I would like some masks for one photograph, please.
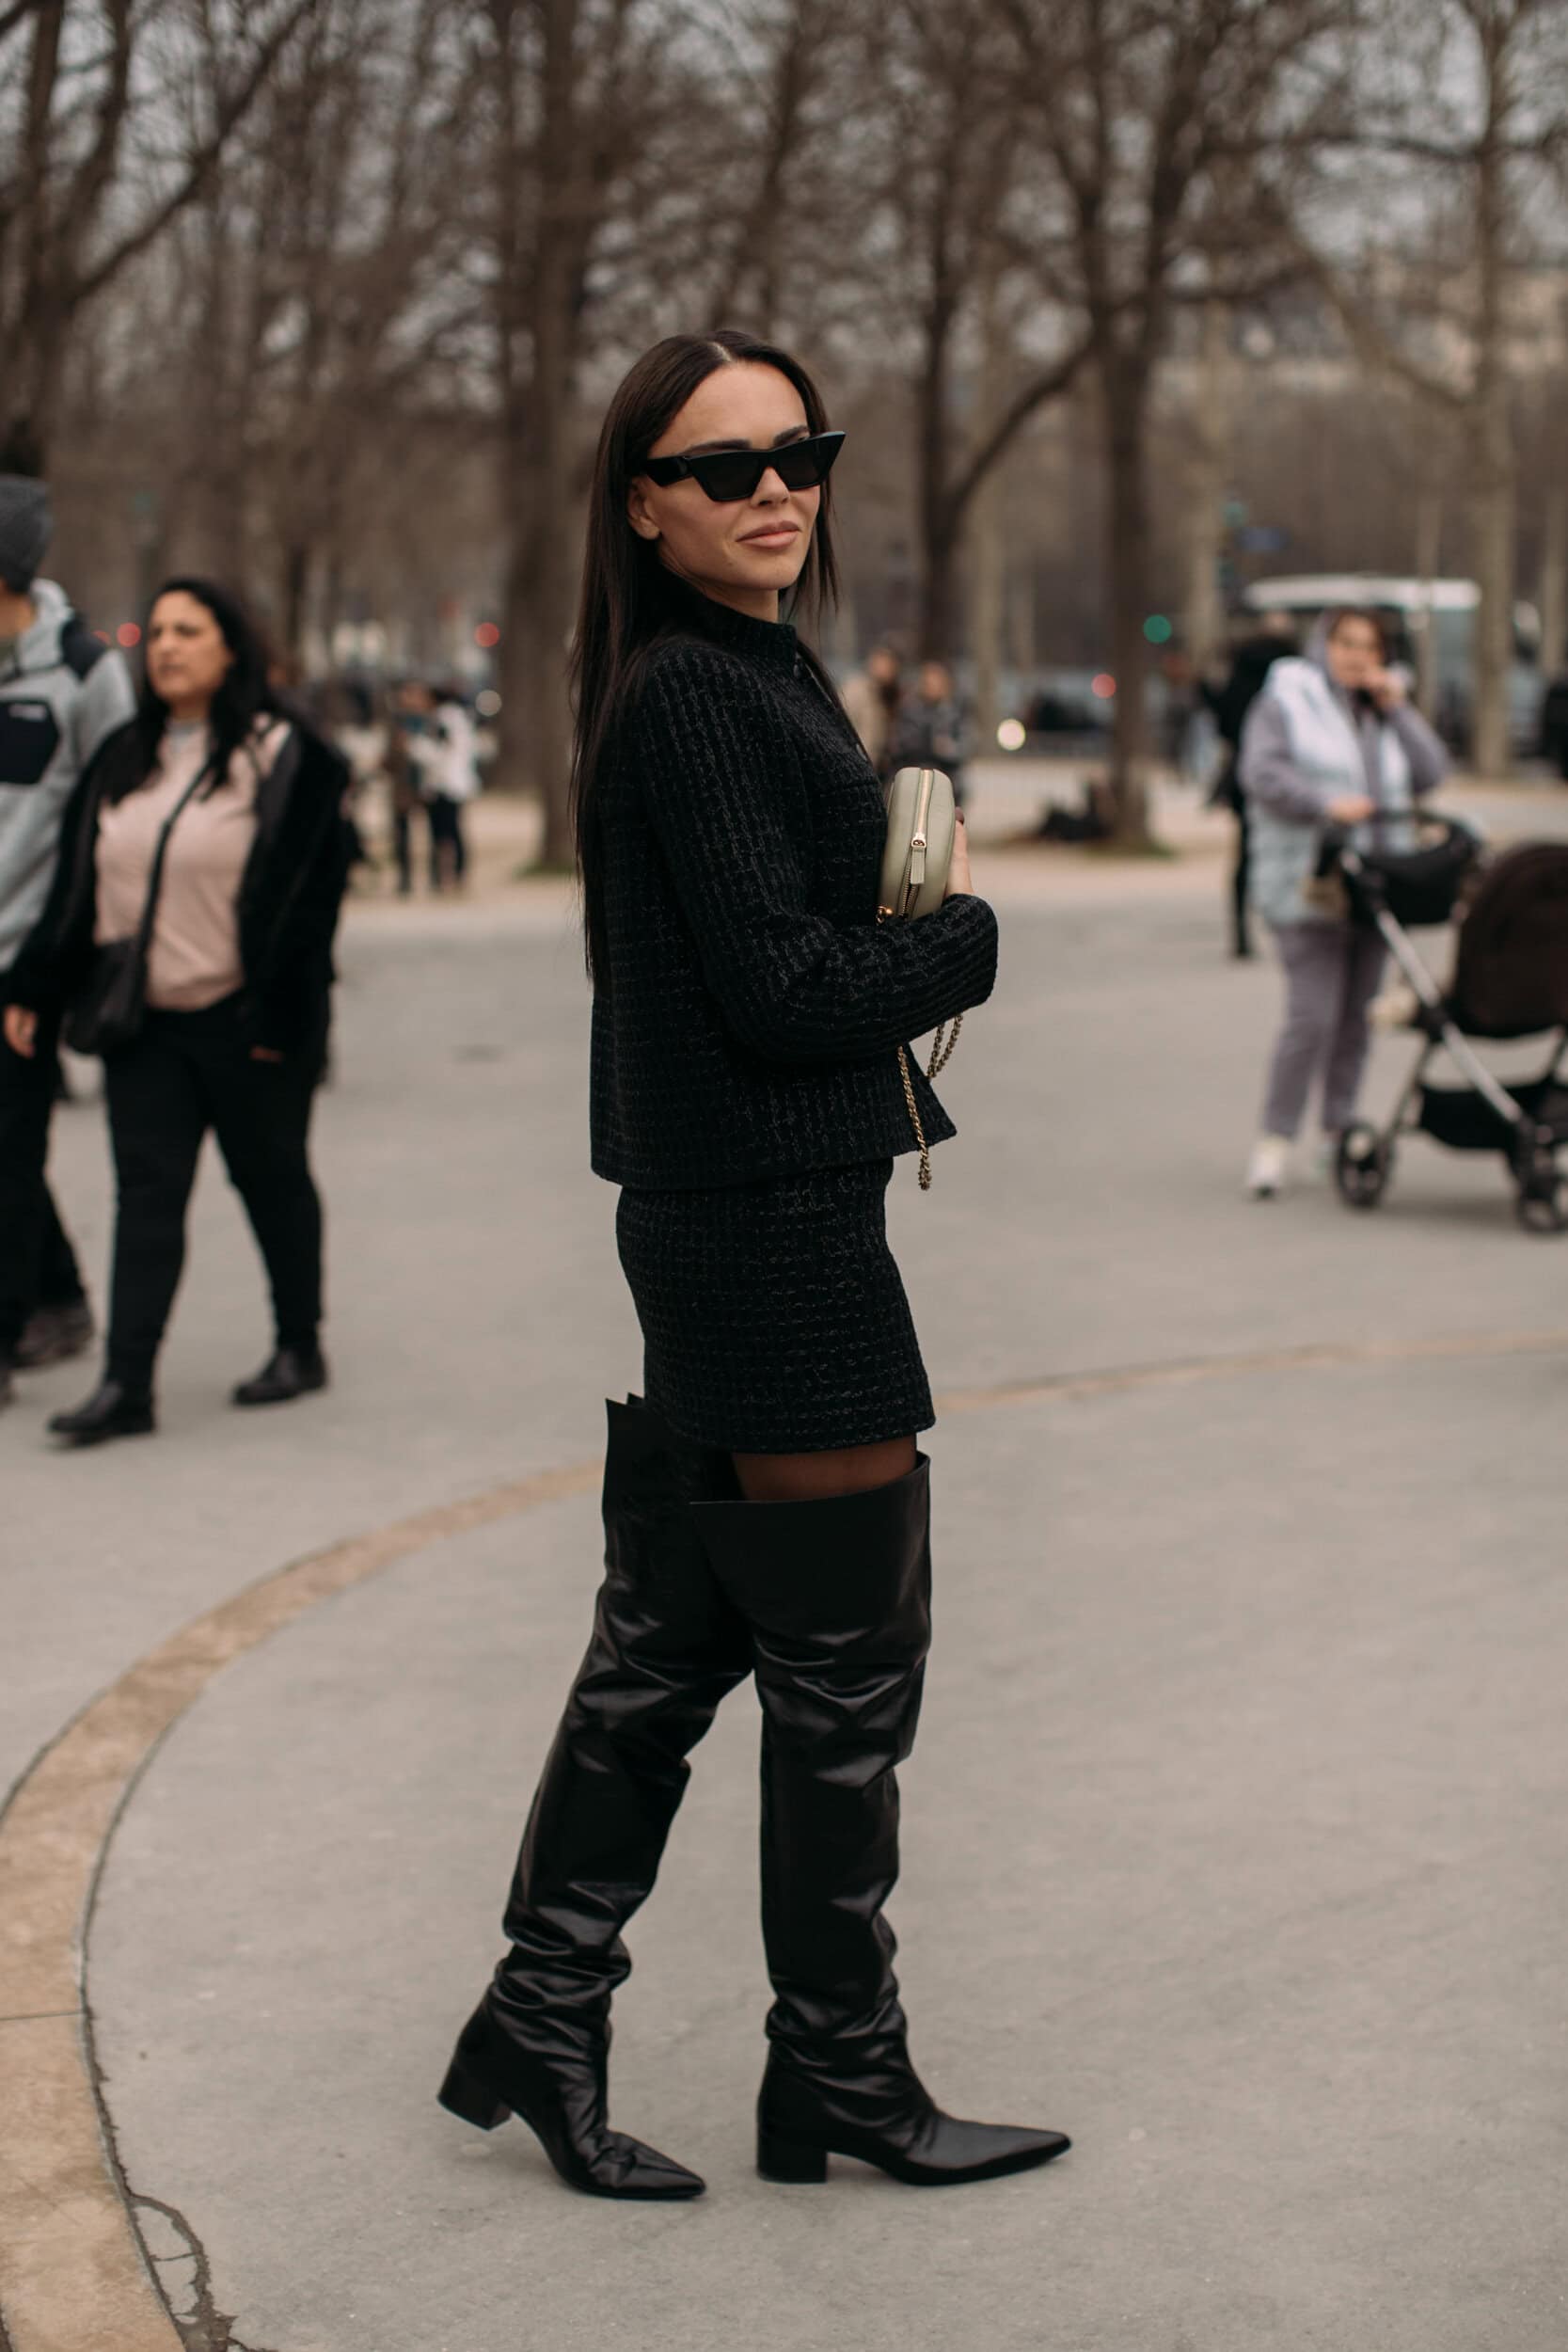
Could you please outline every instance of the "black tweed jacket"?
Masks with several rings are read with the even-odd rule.
[[[752,619],[683,589],[689,625],[654,647],[607,771],[600,813],[610,965],[594,994],[592,1065],[592,1162],[600,1176],[637,1189],[705,1188],[887,1157],[915,1149],[895,1049],[990,995],[998,961],[995,914],[982,899],[959,897],[920,921],[877,925],[875,911],[886,822],[881,789],[849,723],[805,662],[792,627]],[[927,1139],[933,1144],[956,1132],[911,1057]]]

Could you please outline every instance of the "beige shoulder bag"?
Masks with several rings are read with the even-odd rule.
[[[936,911],[945,899],[958,817],[952,785],[946,774],[935,769],[905,767],[895,774],[888,795],[888,829],[878,904],[878,920],[914,919]],[[897,1057],[911,1124],[919,1151],[919,1182],[922,1191],[931,1188],[931,1165],[905,1047],[898,1046]],[[936,1030],[927,1076],[934,1080],[950,1060],[964,1018],[961,1014]]]

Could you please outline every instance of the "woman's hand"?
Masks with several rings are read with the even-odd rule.
[[[12,1003],[5,1008],[3,1024],[6,1042],[13,1053],[24,1058],[32,1058],[35,1053],[38,1024],[38,1015],[33,1009]]]
[[[1407,691],[1404,679],[1395,672],[1383,668],[1374,672],[1368,681],[1368,690],[1381,711],[1386,714],[1402,705],[1407,699]]]
[[[1342,794],[1328,802],[1325,812],[1329,819],[1340,826],[1354,826],[1374,816],[1376,804],[1370,798],[1363,794]]]
[[[956,815],[953,847],[944,898],[974,895],[963,814],[960,810]]]

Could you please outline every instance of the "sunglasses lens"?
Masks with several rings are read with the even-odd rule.
[[[751,498],[756,489],[766,461],[748,452],[716,453],[689,460],[690,469],[707,497],[716,501],[736,501]]]
[[[775,453],[772,463],[784,485],[792,490],[818,485],[828,473],[839,445],[838,437],[818,436],[789,445]]]

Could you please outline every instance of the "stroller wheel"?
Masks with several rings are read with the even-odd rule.
[[[1568,1229],[1568,1210],[1564,1204],[1564,1187],[1550,1140],[1530,1139],[1523,1143],[1513,1162],[1517,1183],[1516,1216],[1526,1231],[1544,1235],[1555,1234]]]
[[[1368,1122],[1358,1120],[1343,1131],[1337,1152],[1335,1173],[1338,1189],[1347,1205],[1365,1210],[1377,1206],[1386,1191],[1392,1171],[1394,1153],[1392,1137],[1385,1137]]]

